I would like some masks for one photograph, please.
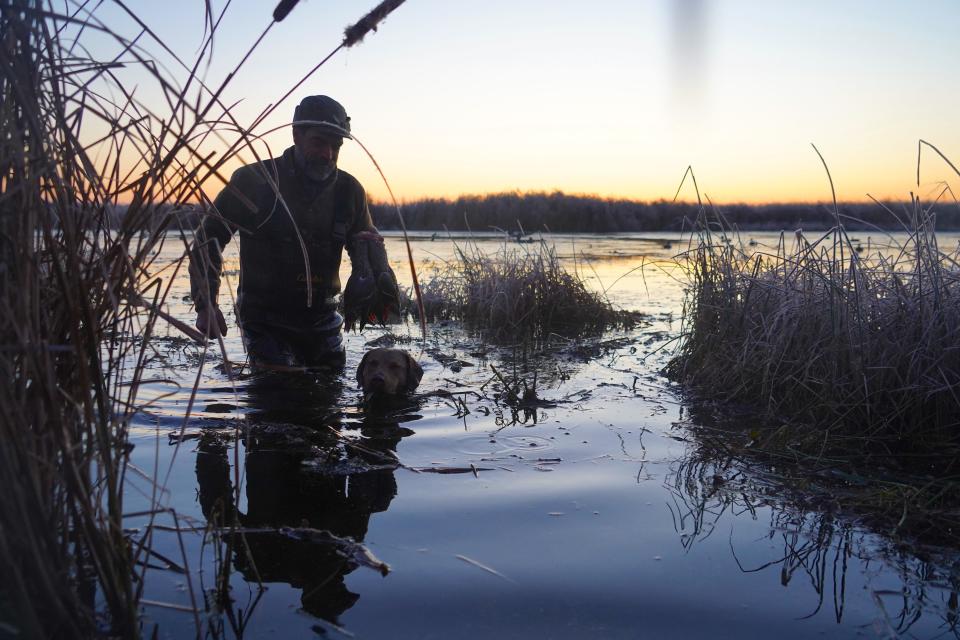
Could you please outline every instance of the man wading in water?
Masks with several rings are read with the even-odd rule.
[[[343,317],[336,311],[341,287],[339,272],[343,248],[347,247],[353,271],[346,292],[348,315],[350,307],[366,305],[363,316],[387,317],[385,305],[394,308],[399,298],[395,277],[388,266],[382,240],[372,222],[364,189],[353,176],[337,168],[337,158],[344,137],[350,138],[350,121],[343,106],[328,96],[308,96],[295,108],[292,146],[282,156],[239,168],[213,202],[218,215],[206,216],[197,230],[190,266],[191,292],[197,313],[196,327],[209,338],[227,334],[226,322],[217,302],[222,264],[221,251],[237,229],[240,233],[240,280],[237,299],[237,319],[252,365],[264,368],[342,366],[345,357],[342,333]],[[297,231],[305,244],[309,268],[309,276]],[[308,286],[313,296],[308,306]]]

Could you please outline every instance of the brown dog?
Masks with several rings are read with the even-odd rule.
[[[391,348],[375,348],[366,353],[363,357],[357,369],[357,380],[365,395],[384,395],[388,396],[397,395],[414,391],[419,384],[423,374],[422,368],[413,357],[403,350]]]

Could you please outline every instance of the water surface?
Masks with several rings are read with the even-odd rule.
[[[255,377],[163,329],[141,398],[151,401],[134,426],[132,463],[146,476],[167,479],[159,502],[172,511],[155,516],[153,568],[147,571],[147,616],[166,638],[193,634],[198,618],[206,635],[259,637],[464,638],[664,638],[955,637],[960,564],[949,549],[917,556],[850,516],[792,503],[763,469],[704,456],[690,427],[698,419],[659,372],[681,330],[684,276],[671,258],[687,245],[677,233],[550,237],[568,268],[575,268],[617,306],[648,314],[638,328],[561,346],[545,358],[524,358],[519,351],[486,345],[456,326],[432,327],[424,345],[414,325],[391,328],[425,368],[421,391],[432,394],[406,406],[364,408],[352,374],[367,344],[385,335],[383,328],[347,336],[348,362],[341,376]],[[227,550],[227,541],[201,532],[236,486],[246,542]],[[387,575],[341,555],[342,548],[302,534],[308,527],[355,539],[391,568]],[[536,378],[541,407],[515,408],[504,400],[490,365],[508,377]],[[412,246],[422,275],[453,257],[457,241],[420,233]],[[130,514],[148,508],[154,487],[131,473],[125,503]],[[210,609],[218,568],[229,568],[231,612]],[[183,268],[169,297],[171,313],[192,323]],[[391,237],[387,246],[399,278],[409,282],[401,241]],[[245,359],[231,312],[226,354],[237,364]],[[236,243],[228,251],[221,304],[237,277]],[[158,261],[158,268],[182,255],[182,241],[171,235]],[[200,361],[203,366],[190,420],[183,420]],[[473,239],[484,252],[501,250],[501,238]],[[128,517],[127,526],[145,533],[150,515]],[[776,245],[776,235],[755,235],[759,247]]]

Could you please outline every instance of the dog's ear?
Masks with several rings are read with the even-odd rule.
[[[366,365],[367,359],[371,352],[366,352],[362,358],[357,368],[356,377],[357,381],[361,388],[363,387],[363,370]]]
[[[406,354],[407,366],[407,384],[406,389],[408,392],[412,392],[418,387],[423,375],[423,370],[419,363],[408,353]]]

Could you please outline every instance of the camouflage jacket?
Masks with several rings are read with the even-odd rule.
[[[345,171],[337,170],[331,178],[319,184],[302,175],[294,159],[294,150],[292,146],[280,157],[240,167],[214,201],[215,213],[204,218],[196,231],[190,266],[191,293],[198,312],[217,300],[222,268],[222,250],[237,230],[240,238],[240,277],[238,291],[238,319],[298,325],[311,322],[335,311],[341,287],[339,272],[343,248],[350,248],[352,236],[361,231],[374,230],[364,189],[356,179]],[[297,228],[305,244],[311,273],[308,283],[304,254],[297,236]],[[312,306],[307,306],[307,286],[313,290]],[[267,176],[276,181],[282,201],[278,197]]]

